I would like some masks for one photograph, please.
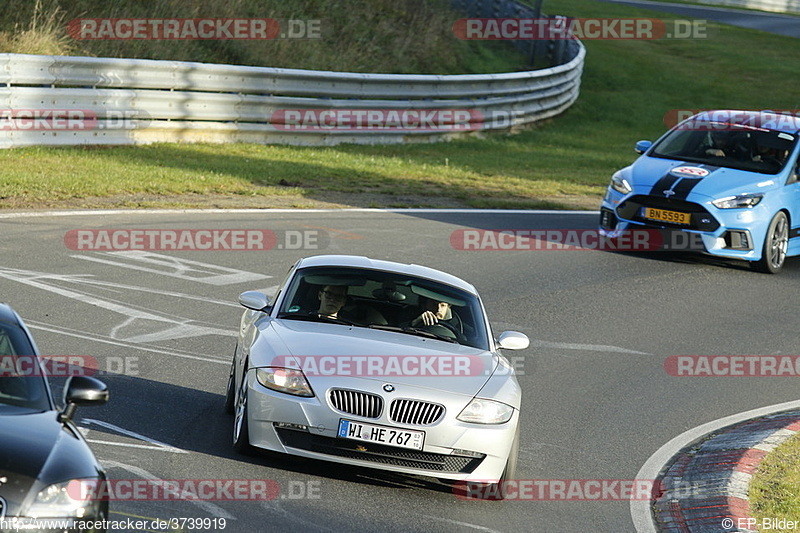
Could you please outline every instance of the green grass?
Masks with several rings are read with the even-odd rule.
[[[523,68],[526,62],[521,54],[511,53],[499,43],[479,43],[458,40],[452,33],[453,22],[464,15],[452,10],[447,0],[206,0],[198,3],[180,0],[4,0],[0,4],[0,52],[175,60],[338,71],[433,74],[498,72]],[[271,18],[279,20],[318,20],[323,39],[229,40],[81,40],[70,37],[67,31],[68,21],[80,19],[146,18],[156,19],[221,18]]]
[[[163,206],[167,205],[312,206],[324,201],[356,206],[431,206],[596,208],[612,172],[634,160],[633,144],[636,140],[656,137],[665,130],[664,116],[669,110],[702,108],[800,109],[800,95],[793,84],[800,59],[800,40],[722,25],[710,40],[589,41],[579,101],[562,115],[516,135],[492,135],[443,143],[382,146],[293,147],[249,145],[163,145],[97,148],[25,148],[0,151],[0,205],[11,208],[53,206]],[[586,0],[564,0],[557,4],[557,12],[576,17],[669,17],[653,12]]]
[[[794,521],[800,521],[800,435],[795,435],[768,454],[766,458],[759,464],[758,469],[751,482],[749,494],[752,516],[761,524],[765,518],[783,518]],[[796,531],[796,527],[789,529],[769,529],[776,532]]]

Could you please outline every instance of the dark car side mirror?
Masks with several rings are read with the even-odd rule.
[[[65,406],[59,415],[59,420],[71,420],[78,405],[101,405],[107,402],[109,398],[109,392],[106,384],[95,378],[87,376],[73,376],[66,382],[64,393],[64,402]]]
[[[635,145],[635,150],[638,154],[642,154],[648,150],[652,145],[652,141],[646,140],[639,140]]]

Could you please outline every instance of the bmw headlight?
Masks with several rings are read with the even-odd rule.
[[[256,378],[259,383],[265,387],[276,391],[303,397],[313,397],[314,395],[310,385],[301,370],[287,368],[265,367],[256,369]]]
[[[456,419],[465,422],[484,424],[499,424],[507,422],[511,419],[514,410],[512,406],[494,400],[474,398],[461,412]]]
[[[712,204],[718,208],[722,209],[743,208],[751,208],[758,204],[762,199],[764,195],[760,193],[754,193],[752,194],[745,194],[726,197],[712,201]]]
[[[82,488],[95,486],[99,481],[91,479],[72,480],[47,486],[38,493],[27,513],[31,518],[82,518],[99,516],[101,500],[94,498],[95,491]]]
[[[623,178],[621,172],[617,171],[612,175],[610,186],[615,190],[623,194],[627,194],[631,192],[632,188],[626,179]]]

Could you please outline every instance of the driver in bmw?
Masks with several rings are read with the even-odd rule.
[[[432,326],[441,323],[451,326],[457,333],[464,333],[464,328],[461,319],[453,312],[449,303],[421,296],[420,299],[420,306],[424,311],[410,322],[410,327]]]
[[[320,304],[318,314],[332,318],[337,318],[339,312],[345,304],[347,299],[347,286],[333,285],[325,285],[318,293],[318,297]]]

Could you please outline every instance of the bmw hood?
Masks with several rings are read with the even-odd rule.
[[[630,182],[636,194],[643,194],[668,197],[674,199],[686,199],[691,194],[701,195],[708,198],[718,198],[742,193],[761,192],[777,187],[782,175],[763,174],[724,167],[643,156],[630,167]]]
[[[58,422],[56,411],[36,412],[9,411],[0,411],[0,479],[0,495],[7,503],[7,516],[18,516],[33,500],[38,492],[49,484],[80,478],[99,477],[99,465],[91,469],[96,462],[83,441],[69,428]]]
[[[315,380],[334,379],[343,385],[355,385],[357,381],[366,379],[436,389],[469,396],[477,395],[497,366],[499,358],[491,352],[457,344],[404,333],[332,324],[287,320],[271,320],[261,325],[260,334],[251,350],[251,366],[282,366],[302,369],[313,387]]]

